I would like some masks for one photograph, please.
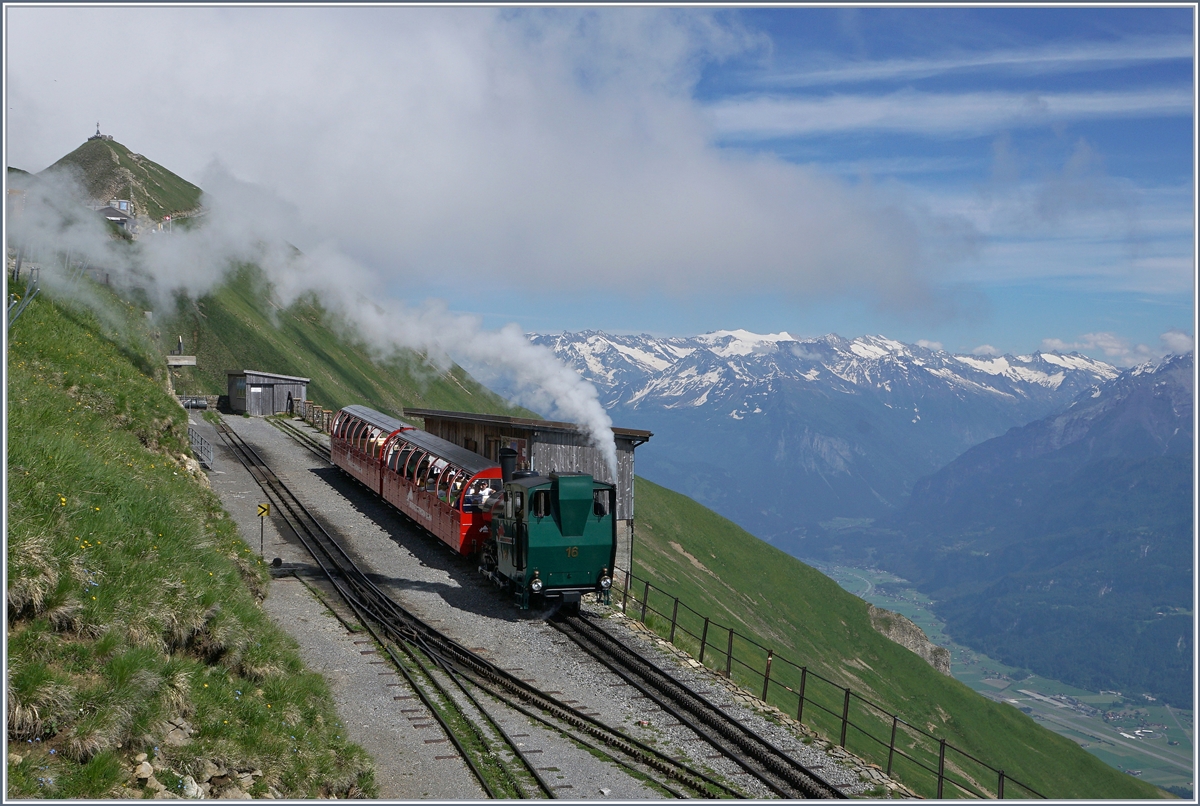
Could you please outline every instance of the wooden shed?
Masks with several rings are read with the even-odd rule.
[[[614,483],[616,487],[616,516],[618,523],[617,564],[624,570],[631,569],[634,514],[634,449],[653,437],[649,431],[613,427],[617,458],[617,477],[613,479],[601,451],[590,444],[587,431],[577,424],[503,416],[407,408],[403,410],[406,416],[423,418],[426,431],[498,462],[500,448],[509,447],[517,452],[517,470],[534,470],[547,476],[550,472],[584,472],[603,482]]]
[[[306,388],[310,379],[252,370],[229,370],[227,374],[229,403],[231,411],[238,414],[245,413],[256,416],[265,416],[291,410],[291,406],[306,399]]]

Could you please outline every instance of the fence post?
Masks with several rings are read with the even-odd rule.
[[[761,698],[765,704],[767,701],[771,667],[773,658],[773,649],[768,651],[768,655],[766,661],[766,666],[764,676],[763,690]]]
[[[641,618],[641,622],[645,625],[648,600],[648,595],[650,587],[650,583],[647,579],[644,590],[644,594],[642,603]]]
[[[627,613],[627,603],[628,595],[631,583],[631,571],[627,568],[622,603],[622,612]]]
[[[895,745],[895,738],[896,734],[898,717],[894,715],[890,741],[889,744],[889,753],[886,774],[890,777],[892,769],[893,757]]]
[[[726,678],[731,680],[731,673],[732,655],[734,631],[733,631],[732,626],[729,630],[727,653],[727,660],[725,674]]]
[[[703,665],[705,652],[707,635],[709,626],[709,617],[705,617],[702,633],[702,641],[699,656],[699,662]]]
[[[943,790],[945,763],[945,757],[946,739],[940,739],[938,778],[937,793],[937,799],[943,799]]]
[[[997,799],[1004,799],[1004,786],[1005,774],[1003,770],[999,770],[998,792]]]
[[[842,726],[840,744],[841,748],[845,748],[846,742],[848,723],[848,714],[851,694],[851,690],[848,686],[845,691],[842,720]]]
[[[674,602],[670,632],[669,643],[673,644],[677,621],[677,614],[679,603],[678,597],[675,597]]]
[[[802,722],[802,718],[804,706],[805,693],[807,673],[807,668],[805,665],[802,669],[802,674],[799,692],[799,700],[797,714],[797,722]]]

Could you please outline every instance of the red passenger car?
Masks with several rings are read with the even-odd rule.
[[[336,464],[459,553],[465,555],[473,554],[484,542],[489,526],[483,514],[502,486],[500,466],[480,455],[393,418],[362,406],[349,406],[339,412],[331,430],[331,459]]]

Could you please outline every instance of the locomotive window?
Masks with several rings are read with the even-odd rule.
[[[519,519],[522,518],[522,513],[524,502],[524,496],[522,491],[518,490],[513,492],[513,501],[514,517]]]
[[[550,492],[546,490],[533,491],[531,502],[531,512],[533,516],[540,518],[550,515]]]
[[[594,490],[593,497],[594,501],[593,506],[593,512],[598,517],[606,516],[610,510],[610,491],[606,489]]]

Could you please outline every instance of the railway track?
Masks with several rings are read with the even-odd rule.
[[[287,524],[343,600],[389,656],[445,732],[486,792],[493,797],[532,797],[556,797],[553,789],[494,715],[497,706],[507,707],[585,746],[643,778],[650,778],[661,792],[676,797],[746,797],[742,792],[540,691],[421,621],[381,590],[273,472],[254,449],[223,422],[216,430],[275,505]],[[497,754],[490,749],[499,743],[509,763],[495,770]],[[469,725],[466,743],[450,722]],[[458,711],[458,720],[447,719],[441,711],[449,705]],[[328,461],[328,453],[306,444],[315,454]],[[298,429],[284,426],[286,432],[304,433]],[[493,785],[498,776],[502,787]],[[426,691],[431,687],[437,700]]]
[[[292,438],[302,446],[326,462],[331,462],[329,446],[316,437],[309,431],[295,426],[291,419],[279,419],[273,417],[267,418],[268,422]]]
[[[665,711],[782,798],[846,798],[845,794],[765,739],[677,681],[657,666],[631,649],[597,625],[583,612],[573,616],[559,616],[551,623],[579,647],[654,702]]]

